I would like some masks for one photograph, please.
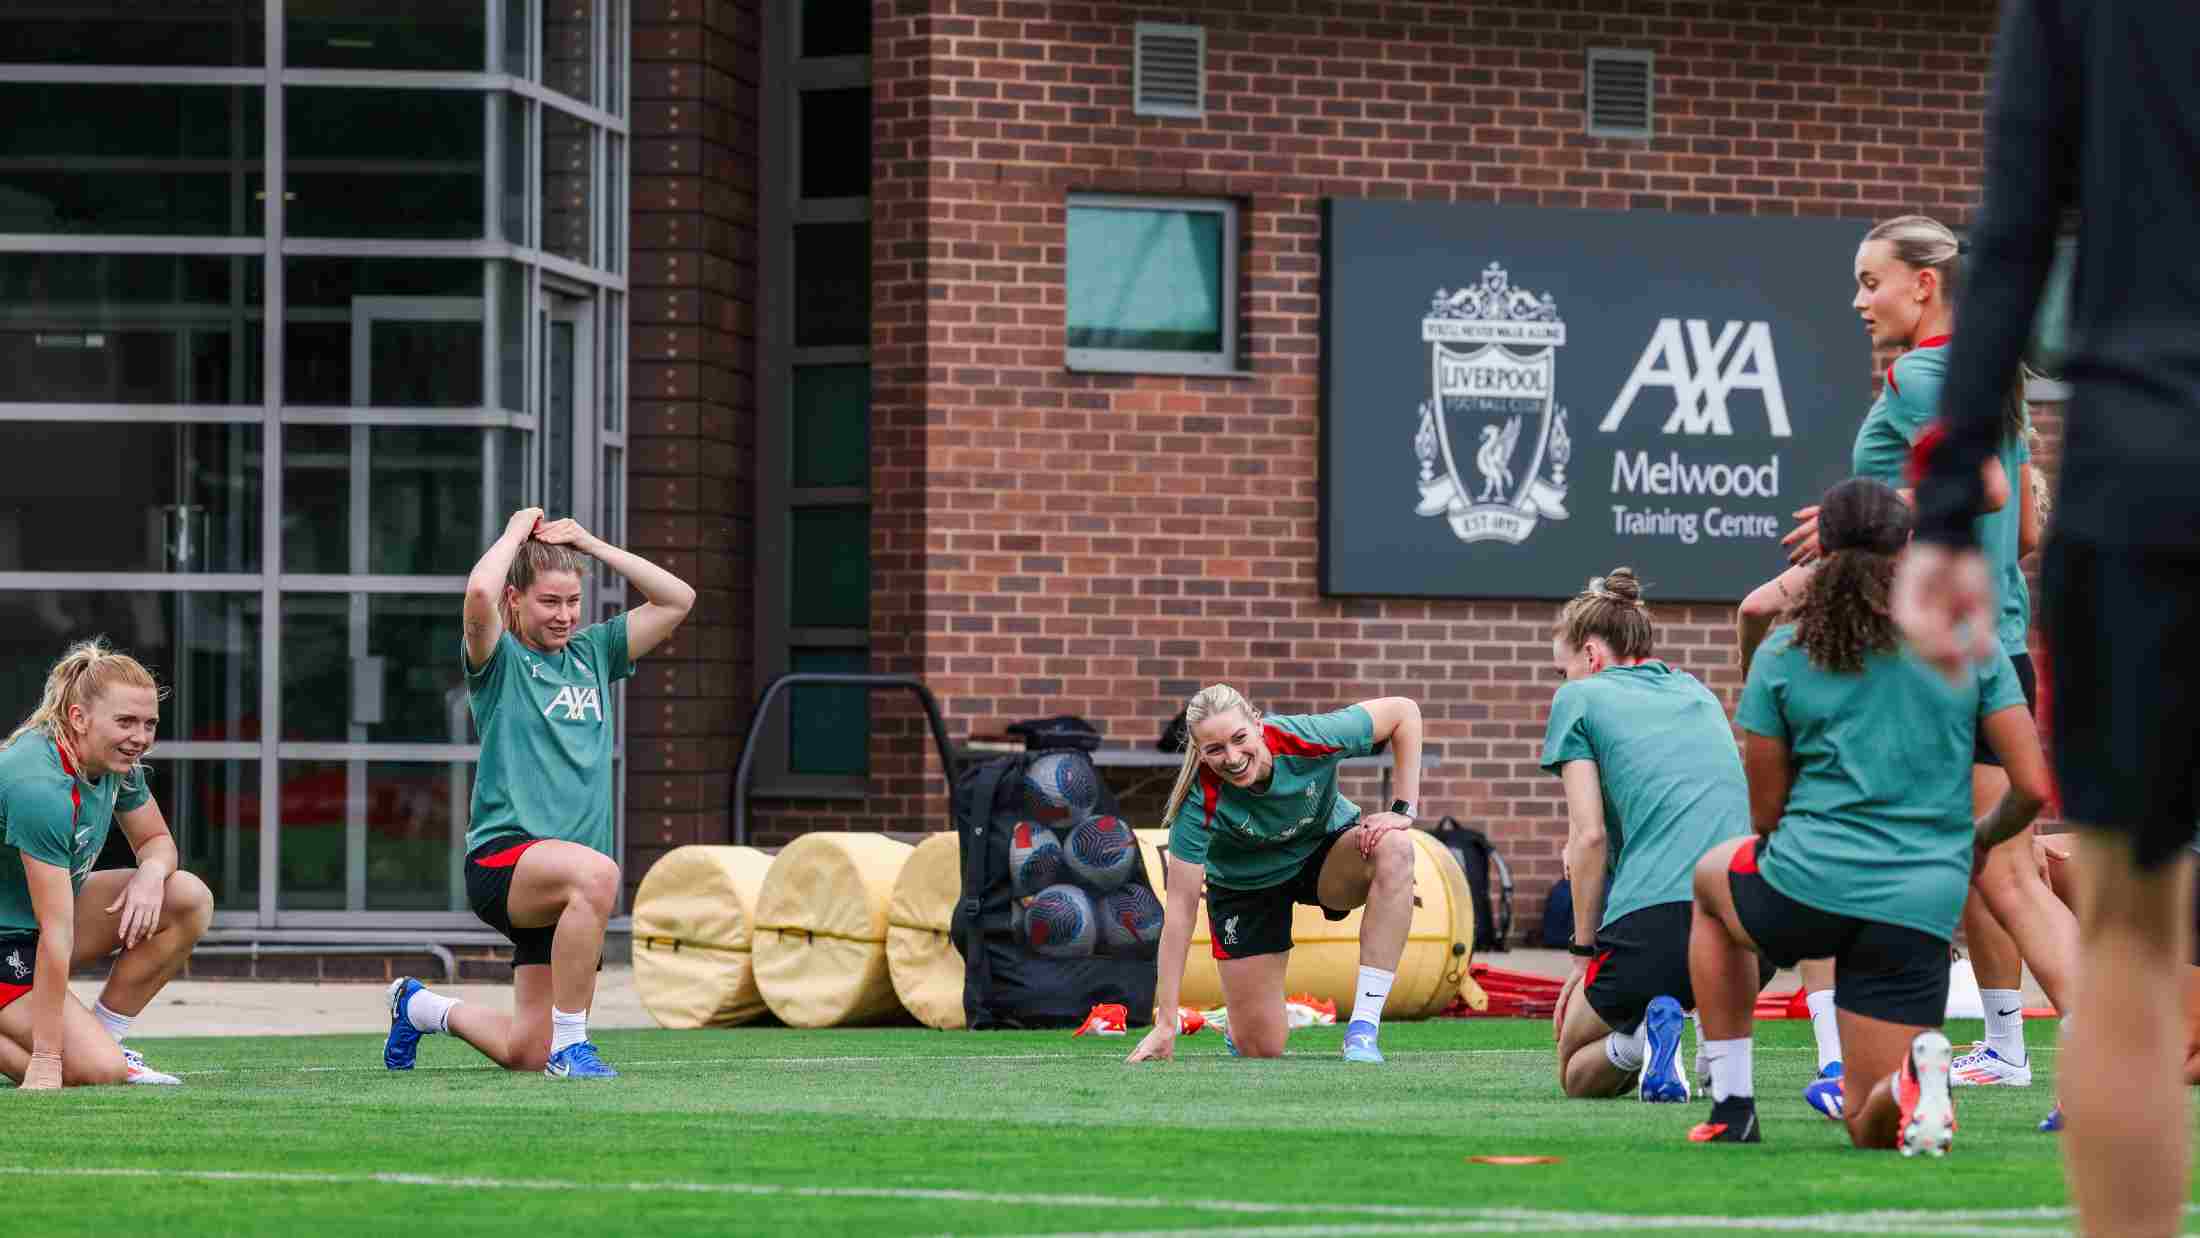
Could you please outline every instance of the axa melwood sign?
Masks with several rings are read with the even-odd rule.
[[[1567,598],[1608,567],[1631,564],[1650,582],[1652,600],[1736,600],[1785,565],[1779,542],[1793,513],[1846,474],[1851,442],[1869,399],[1869,344],[1849,304],[1852,254],[1867,226],[1858,222],[1332,200],[1326,207],[1321,548],[1324,593],[1486,598]]]

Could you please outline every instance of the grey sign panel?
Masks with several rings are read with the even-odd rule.
[[[1868,224],[1846,221],[1332,200],[1326,207],[1321,546],[1325,594],[1562,600],[1611,566],[1634,566],[1658,601],[1736,601],[1785,566],[1780,540],[1793,516],[1848,473],[1851,443],[1869,403],[1870,343],[1850,304],[1852,256]]]

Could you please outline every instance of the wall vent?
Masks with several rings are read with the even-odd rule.
[[[1587,69],[1587,134],[1598,137],[1643,139],[1653,137],[1653,104],[1654,90],[1653,53],[1640,49],[1589,49]]]
[[[1146,22],[1137,22],[1134,35],[1134,114],[1144,116],[1197,118],[1204,115],[1204,30],[1199,26]]]

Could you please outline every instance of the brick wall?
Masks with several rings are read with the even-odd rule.
[[[1856,218],[1922,211],[1962,225],[1974,198],[1991,18],[1987,0],[1827,6],[1761,3],[1294,3],[1285,14],[1258,0],[1160,5],[998,0],[879,0],[873,5],[875,101],[874,550],[876,670],[918,669],[947,705],[957,735],[1055,711],[1085,714],[1117,741],[1149,744],[1185,696],[1207,681],[1230,680],[1272,711],[1310,710],[1391,692],[1419,698],[1443,764],[1424,784],[1425,810],[1489,827],[1514,864],[1528,924],[1560,867],[1562,801],[1534,763],[1548,701],[1548,604],[1333,600],[1316,591],[1320,202],[1326,196]],[[1076,375],[1062,369],[1065,194],[1075,191],[1234,196],[1243,206],[1244,379]],[[775,806],[765,838],[816,826],[902,829],[942,823],[937,766],[901,726],[876,739],[869,801]],[[1132,116],[1130,33],[1139,18],[1195,22],[1207,28],[1209,113],[1202,121]],[[1583,51],[1595,44],[1657,53],[1656,138],[1599,140],[1583,134]],[[1657,607],[1663,652],[1729,698],[1737,691],[1728,607]],[[1826,296],[1846,299],[1848,253],[1827,253]],[[1118,785],[1153,812],[1168,784]],[[1872,389],[1860,373],[1852,399],[1860,418]]]
[[[643,663],[628,689],[627,874],[630,886],[669,847],[725,838],[730,772],[753,693],[753,537],[756,207],[760,0],[635,0],[633,11],[630,298],[630,545],[697,586],[699,603],[680,631]]]

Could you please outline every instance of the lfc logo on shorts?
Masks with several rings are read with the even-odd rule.
[[[31,976],[31,968],[25,964],[21,956],[21,949],[10,952],[4,961],[7,966],[11,968],[16,979],[20,980]]]
[[[1565,519],[1566,466],[1572,450],[1565,409],[1555,403],[1555,351],[1567,341],[1553,298],[1511,286],[1506,269],[1493,262],[1484,270],[1480,283],[1454,292],[1438,290],[1422,323],[1422,338],[1430,345],[1431,399],[1420,404],[1415,449],[1419,464],[1417,515],[1442,515],[1462,542],[1497,540],[1518,544],[1531,535],[1541,518]]]

